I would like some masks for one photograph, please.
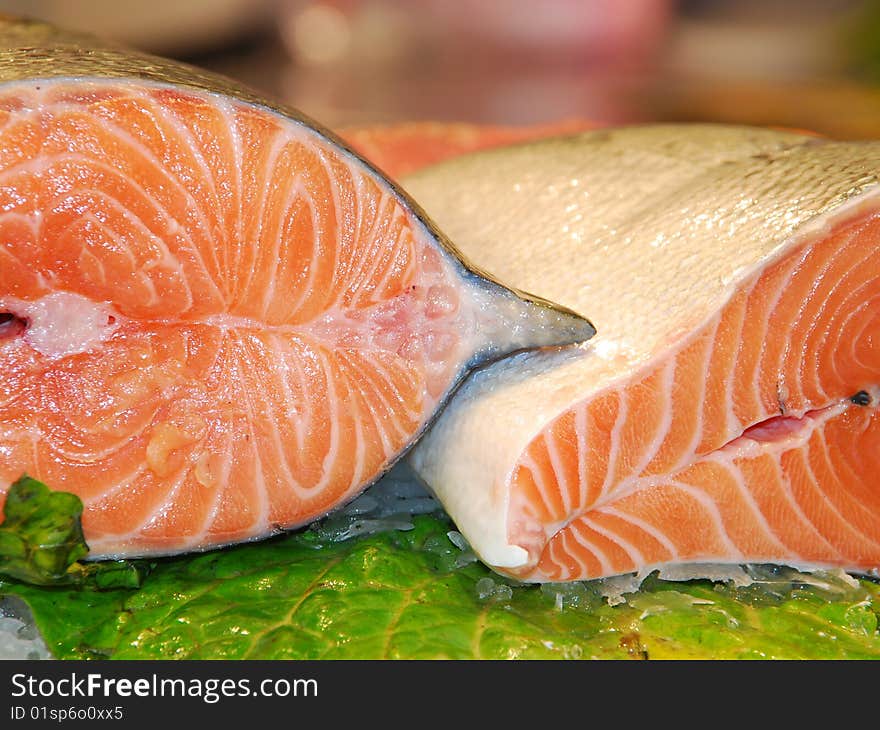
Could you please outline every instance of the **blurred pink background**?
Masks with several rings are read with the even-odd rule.
[[[416,120],[448,120],[517,125],[573,119],[613,123],[668,120],[715,120],[800,127],[839,137],[880,136],[880,1],[871,0],[471,0],[0,0],[0,10],[38,17],[221,71],[288,103],[329,126]]]

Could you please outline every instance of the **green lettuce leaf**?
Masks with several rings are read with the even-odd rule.
[[[742,587],[705,581],[673,582],[649,578],[638,591],[613,607],[602,597],[599,583],[540,586],[519,584],[499,577],[461,551],[447,536],[453,526],[443,515],[414,517],[412,530],[384,532],[340,542],[313,528],[262,542],[192,556],[157,560],[138,588],[98,586],[93,580],[49,588],[13,580],[0,580],[0,594],[15,594],[28,604],[50,650],[59,658],[349,658],[353,659],[510,658],[880,658],[880,637],[877,630],[880,588],[869,580],[850,582],[829,576],[810,576],[768,569],[754,586]]]
[[[76,495],[51,490],[41,482],[24,475],[9,487],[4,508],[4,520],[0,526],[0,577],[5,576],[27,583],[46,586],[71,584],[88,585],[97,588],[138,587],[149,569],[149,564],[142,561],[107,561],[100,563],[80,563],[80,559],[89,554],[81,524],[82,502]]]
[[[70,581],[68,570],[79,558],[84,557],[88,551],[83,535],[80,520],[82,504],[79,498],[72,494],[50,491],[44,484],[25,475],[11,485],[4,506],[5,519],[0,528],[0,573],[28,582],[47,585]]]

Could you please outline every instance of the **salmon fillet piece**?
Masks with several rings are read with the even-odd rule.
[[[321,130],[261,105],[205,90],[130,78],[49,78],[0,84],[0,507],[7,487],[24,473],[83,499],[83,525],[91,557],[168,554],[255,539],[309,522],[353,497],[383,473],[421,433],[468,369],[510,351],[590,337],[592,326],[572,314],[519,296],[467,269],[450,244],[389,181]]]
[[[405,187],[474,260],[506,281],[590,314],[599,334],[577,349],[521,355],[475,373],[412,454],[410,461],[440,499],[480,557],[497,570],[530,582],[577,580],[652,570],[670,564],[765,562],[866,571],[880,567],[880,386],[880,193],[877,186],[880,143],[836,143],[799,134],[719,125],[663,125],[607,130],[467,155],[403,178]]]

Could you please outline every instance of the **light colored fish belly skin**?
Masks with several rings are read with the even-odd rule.
[[[488,368],[466,383],[411,457],[412,464],[440,498],[464,535],[488,564],[502,569],[523,566],[528,550],[510,541],[509,480],[522,451],[549,422],[577,403],[627,381],[661,352],[673,347],[719,311],[740,285],[808,237],[821,235],[837,219],[876,207],[880,143],[839,143],[783,132],[710,125],[666,125],[605,131],[470,155],[427,169],[406,179],[403,184],[468,257],[503,280],[586,313],[598,328],[597,337],[568,356],[537,353]],[[544,539],[561,525],[517,525],[514,531]]]

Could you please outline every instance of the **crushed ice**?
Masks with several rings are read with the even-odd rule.
[[[412,516],[420,514],[427,514],[442,510],[440,503],[430,495],[409,466],[403,462],[399,462],[386,475],[349,504],[309,527],[321,537],[336,542],[390,530],[413,530]]]
[[[472,563],[477,561],[478,557],[462,534],[454,530],[447,532],[447,536],[452,543],[460,552],[456,557],[454,563],[454,568],[461,568]]]
[[[512,597],[512,589],[510,585],[502,581],[502,579],[496,580],[491,577],[484,577],[477,581],[475,587],[477,598],[481,601],[487,602],[491,601],[496,602],[504,602],[509,601]]]
[[[51,659],[51,654],[37,630],[30,612],[22,601],[12,596],[0,597],[0,660],[24,659],[26,660]]]
[[[684,582],[694,580],[708,580],[713,582],[716,591],[728,591],[731,597],[740,600],[755,600],[784,599],[799,589],[810,588],[823,594],[829,599],[856,599],[864,590],[857,579],[841,569],[805,569],[781,565],[761,564],[694,564],[665,566],[657,570],[622,575],[587,581],[541,584],[541,592],[561,611],[563,607],[590,605],[590,600],[602,599],[612,606],[626,603],[642,608],[643,598],[652,594],[640,592],[642,585],[649,577],[670,582]],[[642,617],[653,614],[653,608],[645,605]],[[693,603],[704,603],[708,601],[687,597]]]

